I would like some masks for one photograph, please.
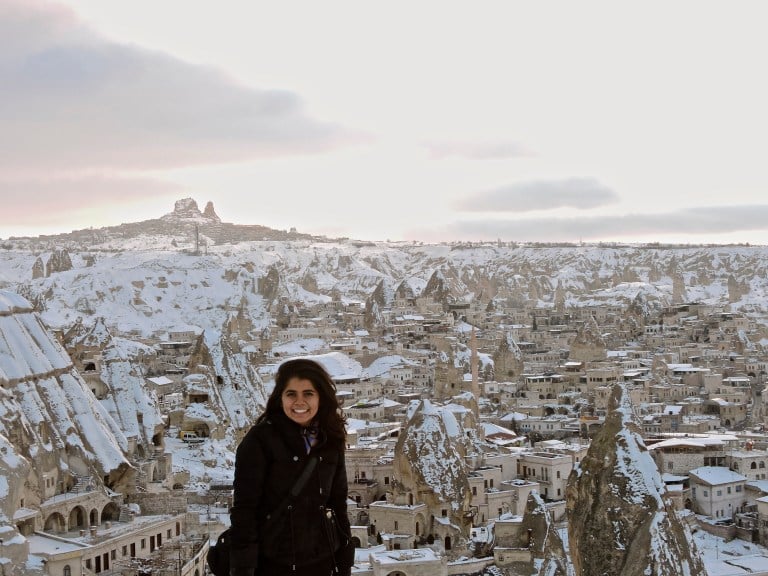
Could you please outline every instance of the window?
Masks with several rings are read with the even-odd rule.
[[[737,493],[742,491],[742,487],[741,485],[737,485],[736,487],[735,485],[735,492],[737,492]]]
[[[71,576],[71,569],[70,565],[65,565],[63,569],[63,576]]]
[[[115,560],[116,558],[116,550],[111,550],[110,553],[110,558],[111,560]]]
[[[399,523],[398,521],[394,521],[394,530],[398,530],[399,528]]]
[[[722,490],[717,490],[717,496],[722,496]]]
[[[732,490],[730,486],[728,487],[727,488],[727,493],[730,494],[732,493]]]
[[[673,470],[673,461],[672,463],[671,461],[667,463],[667,466],[668,470]]]
[[[477,487],[475,486],[472,487],[472,492],[473,496],[476,496],[477,494]]]
[[[556,479],[560,479],[561,477],[561,472],[558,470],[556,473]]]
[[[441,516],[443,517],[447,517],[447,511],[446,509],[442,509],[441,512]]]
[[[140,542],[140,545],[141,549],[145,549],[146,547],[146,539],[142,538]]]
[[[127,556],[128,550],[128,549],[127,545],[123,545],[122,548],[122,556]]]
[[[384,484],[389,486],[390,480],[388,476],[385,476],[384,479]]]
[[[703,495],[704,497],[708,497],[709,495],[708,490],[703,490]]]

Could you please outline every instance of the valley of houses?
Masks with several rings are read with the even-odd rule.
[[[356,575],[407,576],[478,573],[491,564],[502,567],[527,555],[518,545],[521,519],[532,492],[542,496],[556,524],[563,526],[568,477],[588,451],[589,442],[604,420],[612,386],[621,383],[629,392],[646,445],[657,464],[671,502],[692,528],[768,545],[768,439],[764,431],[768,365],[766,325],[723,307],[681,302],[650,314],[639,305],[568,308],[560,297],[547,309],[476,301],[444,305],[429,298],[415,297],[403,286],[396,293],[393,305],[372,321],[364,303],[340,301],[313,307],[287,302],[275,304],[273,326],[251,345],[250,358],[257,367],[273,366],[305,347],[314,357],[345,355],[364,368],[357,373],[332,373],[349,423],[347,462],[351,521],[357,549]],[[78,487],[44,486],[48,497],[40,509],[19,507],[13,521],[30,540],[30,551],[46,559],[45,572],[57,576],[152,573],[203,576],[206,547],[226,525],[231,486],[211,484],[203,493],[172,472],[173,453],[165,448],[183,429],[211,441],[220,436],[221,424],[186,408],[214,401],[185,371],[197,334],[170,331],[152,343],[158,354],[144,359],[147,383],[156,390],[168,419],[154,437],[156,454],[134,455],[140,471],[136,491],[117,507],[107,494]],[[466,475],[452,493],[415,472],[426,464],[410,461],[395,447],[417,411],[449,412],[471,441],[450,445],[462,460]],[[104,392],[99,381],[98,350],[77,356],[78,366],[97,397]],[[399,360],[375,375],[365,371],[379,358],[398,356]],[[447,501],[446,493],[459,494],[458,501]]]

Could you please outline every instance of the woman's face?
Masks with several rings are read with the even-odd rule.
[[[312,382],[307,379],[296,377],[289,379],[281,397],[283,410],[289,419],[302,426],[308,426],[316,415],[319,408],[319,395]]]

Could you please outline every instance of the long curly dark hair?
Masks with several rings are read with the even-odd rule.
[[[282,394],[291,378],[307,379],[312,383],[319,396],[319,404],[317,416],[319,427],[327,436],[329,440],[344,444],[346,437],[346,419],[336,396],[336,387],[331,377],[322,365],[315,361],[307,358],[298,358],[285,361],[279,366],[275,379],[275,386],[268,399],[265,410],[258,418],[256,422],[260,422],[268,418],[283,415],[282,400]]]

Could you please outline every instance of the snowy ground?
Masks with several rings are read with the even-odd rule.
[[[205,442],[198,444],[187,444],[174,437],[166,437],[166,449],[173,452],[173,472],[187,471],[190,476],[187,488],[198,488],[203,492],[208,488],[208,484],[231,484],[234,478],[234,464],[235,454],[229,447],[227,442],[208,438]]]
[[[707,533],[702,530],[697,530],[693,536],[704,563],[708,576],[735,576],[759,573],[768,573],[768,548],[752,543],[737,539],[727,542],[722,539]]]

